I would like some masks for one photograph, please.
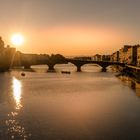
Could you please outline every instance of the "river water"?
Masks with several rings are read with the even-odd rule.
[[[0,76],[0,140],[9,140],[13,139],[18,140],[140,140],[140,84],[139,84],[127,77],[116,77],[116,73],[111,71],[111,69],[106,72],[100,72],[100,68],[92,65],[88,65],[82,68],[83,72],[79,73],[75,72],[75,67],[71,66],[60,65],[56,67],[57,73],[47,73],[45,72],[47,68],[42,67],[36,67],[32,68],[37,72],[23,72],[27,75],[21,76],[21,71],[12,71],[8,73],[1,73]],[[61,74],[60,70],[67,70],[71,71],[71,74]]]

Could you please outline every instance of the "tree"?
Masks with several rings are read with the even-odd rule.
[[[0,37],[0,50],[3,49],[4,49],[4,40],[3,42],[2,37]]]

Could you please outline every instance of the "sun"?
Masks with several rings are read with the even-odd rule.
[[[13,34],[11,38],[11,40],[12,44],[16,46],[19,46],[23,45],[24,41],[24,39],[23,35],[19,34]]]

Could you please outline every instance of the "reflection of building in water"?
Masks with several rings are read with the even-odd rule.
[[[140,83],[135,82],[136,87],[135,85],[136,89],[134,90],[136,91],[136,95],[140,97]]]
[[[137,82],[131,79],[131,87],[136,93],[136,95],[140,97],[140,83]]]
[[[131,86],[131,79],[129,77],[125,76],[119,76],[118,78],[126,84],[126,85]]]
[[[134,89],[135,91],[136,87],[136,82],[132,80],[131,81],[131,85],[130,85],[132,89]]]
[[[131,78],[127,76],[119,76],[118,78],[122,81],[128,86],[132,88],[136,93],[136,95],[140,97],[140,83],[137,82]]]
[[[13,95],[16,105],[17,106],[14,108],[19,109],[22,107],[21,103],[21,99],[22,89],[21,91],[22,86],[20,81],[15,78],[14,77],[12,83],[13,81]]]

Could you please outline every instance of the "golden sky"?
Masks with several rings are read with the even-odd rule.
[[[1,35],[6,43],[14,47],[11,42],[11,36],[16,33],[19,33],[23,35],[25,39],[24,45],[17,47],[17,50],[27,53],[45,53],[49,54],[54,53],[54,54],[58,53],[69,56],[74,55],[93,55],[97,53],[106,54],[112,53],[120,48],[126,44],[138,44],[140,39],[140,31],[139,33],[140,25],[140,21],[139,17],[140,9],[137,7],[140,3],[138,0],[130,1],[132,0],[124,1],[120,0],[116,1],[106,0],[102,1],[102,0],[63,0],[32,0],[28,1],[26,0],[22,1],[16,0],[6,0],[0,5],[1,11],[0,16],[2,17],[0,25],[1,27]]]

